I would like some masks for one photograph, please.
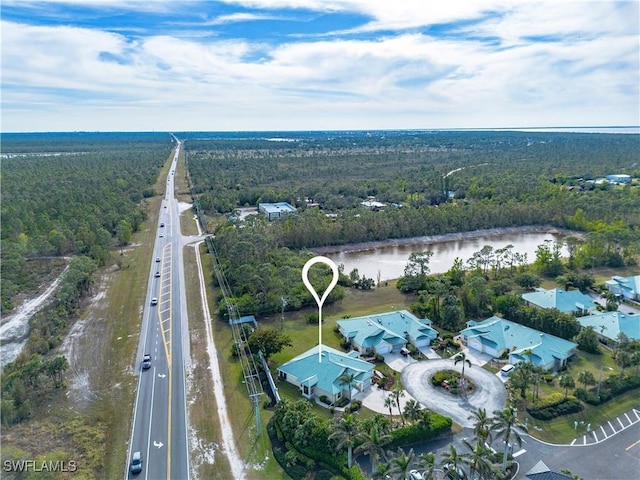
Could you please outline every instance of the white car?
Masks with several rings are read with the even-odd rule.
[[[410,470],[408,478],[408,480],[424,480],[424,476],[418,470],[412,469],[414,470]]]

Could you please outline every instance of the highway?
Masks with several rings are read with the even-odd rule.
[[[182,253],[182,239],[180,230],[178,202],[174,195],[174,175],[182,143],[174,136],[176,144],[158,220],[158,228],[150,272],[138,350],[134,367],[139,379],[134,408],[133,426],[127,456],[125,478],[156,480],[186,480],[190,479],[187,427],[185,368],[189,358],[187,322],[183,278]],[[142,453],[142,470],[138,474],[130,471],[130,461],[134,452]],[[150,368],[143,370],[141,366],[144,353],[150,354],[152,359]]]

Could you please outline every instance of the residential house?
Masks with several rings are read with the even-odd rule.
[[[575,478],[573,476],[560,472],[552,470],[541,460],[525,474],[525,477],[530,480],[572,480]]]
[[[340,377],[346,373],[355,375],[351,386],[352,392],[364,392],[371,386],[371,377],[374,369],[374,365],[358,358],[358,353],[354,351],[344,353],[322,344],[320,359],[318,354],[319,346],[315,346],[282,365],[278,369],[278,377],[298,387],[305,398],[312,399],[326,396],[330,403],[335,403],[347,393],[347,398],[351,398],[348,385],[343,383]]]
[[[597,334],[605,341],[610,340],[617,341],[618,334],[622,333],[632,340],[636,340],[640,341],[640,315],[628,315],[619,311],[610,311],[581,317],[577,319],[580,323],[582,327],[592,326]]]
[[[431,321],[427,319],[420,319],[406,310],[390,312],[336,321],[339,331],[345,340],[351,343],[352,347],[362,354],[386,354],[392,352],[399,352],[409,343],[417,348],[429,346],[431,341],[437,337],[437,331],[431,327]]]
[[[640,275],[627,277],[613,276],[611,279],[605,282],[606,288],[613,294],[622,296],[623,298],[636,301],[640,301]]]
[[[566,291],[558,288],[547,290],[538,287],[535,292],[524,293],[520,296],[530,305],[546,309],[556,309],[561,312],[578,316],[587,315],[596,310],[597,306],[589,296],[577,290]]]
[[[566,360],[575,353],[576,343],[548,334],[496,316],[494,316],[481,322],[475,321],[466,322],[468,327],[460,332],[462,342],[470,348],[479,352],[488,354],[496,358],[508,353],[510,363],[514,364],[521,361],[526,361],[542,367],[546,370],[554,370],[566,364]]]
[[[280,202],[276,203],[259,203],[258,207],[258,211],[266,215],[269,221],[271,221],[282,216],[286,214],[295,212],[296,208],[286,202]]]

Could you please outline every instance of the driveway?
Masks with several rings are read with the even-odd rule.
[[[441,359],[412,363],[404,368],[401,375],[404,386],[409,395],[426,407],[436,412],[451,417],[453,421],[464,427],[474,427],[474,422],[468,418],[473,410],[479,408],[485,408],[488,415],[492,416],[494,410],[503,410],[506,404],[507,393],[503,383],[496,375],[476,365],[465,368],[465,376],[471,379],[476,385],[476,391],[465,399],[460,396],[455,396],[441,391],[433,387],[430,382],[430,377],[438,371],[448,369],[460,371],[462,364],[454,365],[454,360],[446,359]]]

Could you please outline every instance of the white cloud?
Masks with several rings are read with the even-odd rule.
[[[398,27],[475,18],[488,7],[498,12],[500,3],[478,2],[439,2],[427,12],[415,13],[424,2],[309,0],[294,3],[308,7],[366,12],[374,19],[365,29],[396,25],[399,32],[375,38],[350,35],[341,40],[293,40],[275,46],[258,41],[174,37],[168,34],[130,37],[116,33],[72,26],[36,26],[2,21],[3,130],[192,130],[486,127],[523,125],[638,124],[639,97],[638,26],[627,6],[598,1],[590,4],[554,2],[555,10],[540,2],[508,2],[508,7],[478,23],[465,23],[461,35],[438,38]],[[278,16],[277,8],[293,4],[284,0],[241,2],[243,5],[265,9],[267,13],[238,13],[216,18],[219,23]],[[501,37],[497,46],[480,39],[490,35]],[[545,41],[530,41],[531,36],[544,37]]]

